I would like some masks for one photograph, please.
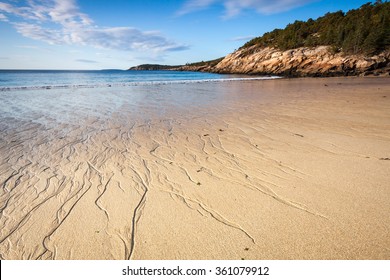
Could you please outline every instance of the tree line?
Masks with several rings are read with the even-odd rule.
[[[334,52],[344,51],[345,53],[354,54],[362,53],[367,54],[373,54],[390,48],[390,2],[377,1],[374,3],[368,3],[363,5],[357,9],[351,10],[346,13],[340,11],[332,13],[328,13],[316,20],[310,19],[306,21],[295,21],[294,23],[287,25],[285,29],[276,29],[271,32],[267,32],[263,36],[255,38],[245,44],[240,49],[249,47],[255,45],[259,47],[274,47],[285,50],[301,47],[314,47],[322,45],[326,45],[331,46]]]

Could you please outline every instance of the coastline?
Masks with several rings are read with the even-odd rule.
[[[99,89],[57,90],[57,101],[45,100],[45,93],[28,108],[29,97],[16,93],[10,105],[18,106],[27,119],[2,117],[0,151],[4,157],[0,163],[2,226],[0,241],[0,259],[389,259],[390,195],[388,176],[390,169],[390,78],[351,78],[306,78],[214,83],[152,85],[127,89]]]
[[[390,51],[383,51],[374,55],[362,54],[346,54],[341,52],[335,53],[330,46],[304,47],[282,51],[276,48],[269,47],[261,48],[255,45],[237,50],[223,58],[178,66],[156,65],[145,64],[129,68],[128,70],[161,70],[202,72],[224,74],[238,74],[272,76],[272,75],[281,76],[292,78],[299,77],[335,77],[358,76],[389,76],[390,72]]]

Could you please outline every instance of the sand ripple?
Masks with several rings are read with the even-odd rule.
[[[390,164],[390,137],[390,87],[387,79],[299,79],[301,80],[255,81],[184,85],[179,84],[136,87],[132,89],[81,89],[73,90],[4,92],[0,93],[4,107],[0,109],[0,259],[268,259],[277,258],[330,259],[390,258],[390,252],[390,189],[388,178]]]

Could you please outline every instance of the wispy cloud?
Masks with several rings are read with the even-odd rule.
[[[188,49],[188,45],[178,44],[168,39],[156,31],[143,31],[133,27],[100,27],[95,25],[93,20],[86,14],[82,13],[74,0],[29,0],[22,6],[15,6],[8,3],[0,2],[0,11],[8,15],[13,18],[12,23],[16,30],[25,37],[57,45],[84,45],[99,48],[122,50],[130,50],[158,52],[176,51]]]
[[[85,59],[77,59],[74,61],[79,62],[86,63],[90,63],[94,64],[95,63],[100,63],[98,61]]]
[[[32,45],[18,45],[15,47],[19,48],[26,49],[41,49],[40,47]]]
[[[230,41],[248,41],[254,38],[256,36],[251,35],[249,36],[242,36],[231,38]]]
[[[177,13],[178,15],[182,15],[205,9],[214,4],[217,2],[221,2],[217,0],[187,0],[181,8]]]
[[[4,14],[0,14],[0,21],[2,21],[7,22],[8,20],[8,19]]]
[[[213,5],[222,5],[225,9],[223,17],[226,18],[231,18],[238,15],[244,10],[254,10],[262,14],[273,14],[282,12],[290,10],[297,7],[302,6],[306,4],[318,1],[319,0],[187,0],[182,7],[178,12],[178,15],[183,15],[205,9]]]

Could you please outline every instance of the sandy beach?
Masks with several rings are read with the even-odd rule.
[[[124,88],[69,89],[30,91],[1,92],[0,129],[0,259],[299,259],[390,259],[390,78],[306,78],[254,81],[206,82],[202,83],[137,86]]]

